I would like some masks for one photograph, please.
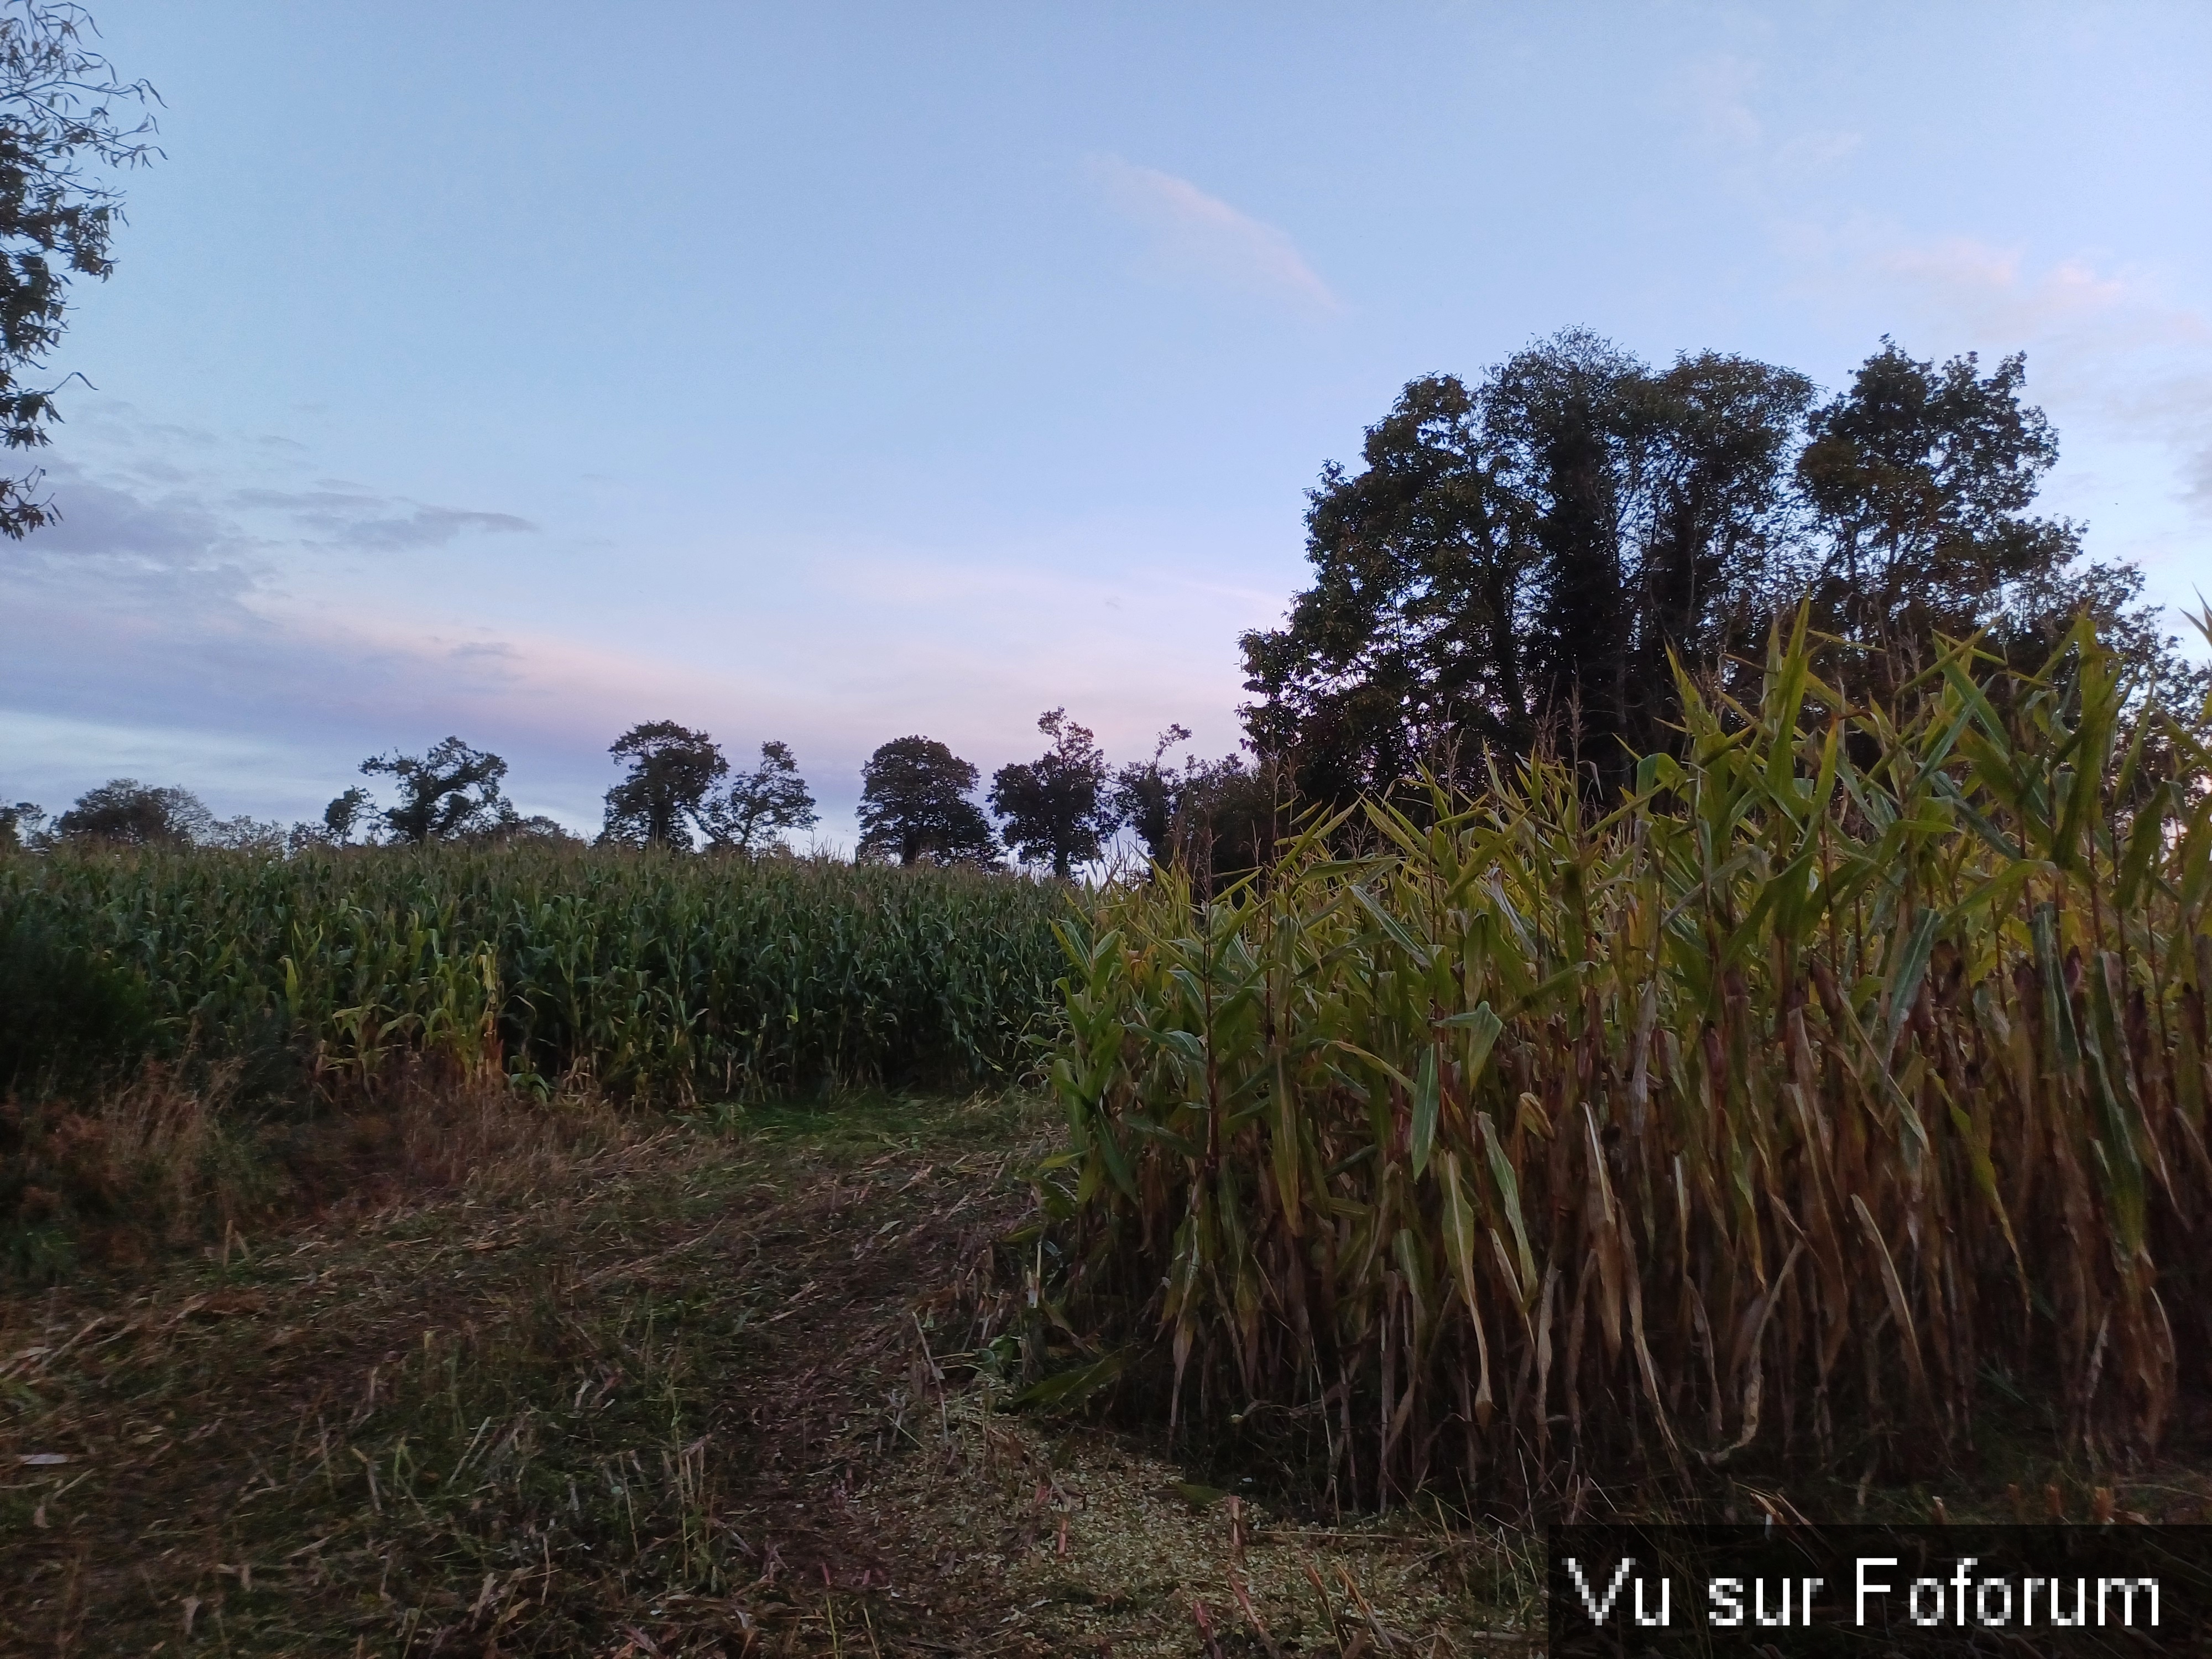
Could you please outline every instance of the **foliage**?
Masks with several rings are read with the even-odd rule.
[[[610,746],[610,755],[629,764],[625,777],[606,793],[603,841],[610,844],[689,848],[691,843],[689,821],[696,821],[715,782],[728,772],[728,763],[710,737],[669,720],[637,724]]]
[[[550,817],[541,814],[525,817],[508,812],[474,837],[483,844],[494,847],[539,846],[552,848],[581,846],[584,840]]]
[[[158,1039],[153,990],[144,969],[87,948],[61,923],[22,907],[10,907],[0,918],[0,1090],[12,1085],[78,1084],[109,1068],[126,1067],[149,1051]]]
[[[386,832],[393,841],[414,845],[487,833],[514,819],[514,809],[502,797],[500,784],[508,768],[501,757],[475,749],[457,737],[447,737],[419,758],[395,753],[363,761],[362,774],[391,775],[400,787],[401,801],[380,812]],[[326,823],[340,804],[335,800],[326,812]]]
[[[120,778],[89,790],[55,821],[55,834],[62,839],[131,847],[184,846],[205,839],[215,825],[213,816],[196,795],[178,787],[148,787],[133,779]]]
[[[21,376],[42,367],[62,337],[69,281],[76,275],[103,280],[112,272],[111,236],[120,218],[121,194],[88,174],[88,167],[117,170],[144,163],[157,154],[148,137],[155,124],[143,111],[156,97],[147,82],[122,82],[105,57],[90,48],[91,19],[81,7],[58,0],[10,0],[0,12],[0,437],[10,449],[38,448],[50,441],[46,427],[58,418],[52,389],[27,388]],[[56,517],[52,503],[38,497],[36,475],[0,481],[0,533],[18,539]],[[137,105],[141,118],[130,125],[131,105]]]
[[[204,851],[82,858],[67,851],[0,862],[0,939],[20,927],[44,954],[24,967],[77,962],[144,985],[159,1054],[291,1055],[320,1078],[371,1085],[411,1056],[503,1069],[532,1088],[580,1070],[618,1092],[682,1100],[871,1081],[975,1083],[1016,1066],[1024,1032],[1048,1001],[1058,963],[1051,929],[1066,900],[1035,884],[967,871],[902,871],[805,860],[671,860],[623,852],[540,844],[304,850],[289,858]],[[19,1076],[43,1064],[49,1033],[41,1016],[17,1027]]]
[[[2204,1139],[2212,944],[2212,759],[2191,728],[2198,710],[2130,703],[2121,665],[2082,623],[2040,674],[2006,679],[1954,646],[1893,713],[1851,704],[1815,675],[1803,617],[1743,700],[1683,690],[1684,750],[1642,763],[1629,800],[1598,821],[1564,766],[1539,758],[1468,800],[1436,786],[1419,814],[1374,801],[1360,809],[1379,850],[1337,857],[1340,819],[1311,823],[1267,879],[1210,901],[1177,879],[1125,890],[1067,928],[1069,1028],[1052,1073],[1075,1137],[1068,1185],[1046,1188],[1073,1264],[1048,1311],[1097,1343],[1148,1348],[1164,1407],[1231,1433],[1304,1425],[1340,1498],[1387,1498],[1455,1469],[1482,1504],[1548,1502],[1580,1480],[1689,1476],[1735,1458],[1896,1469],[1964,1449],[1993,1386],[2048,1400],[2051,1440],[2102,1461],[2157,1446],[2212,1354],[2201,1228],[2212,1185]],[[2175,776],[2147,784],[2137,770],[2156,733],[2185,761]]]
[[[374,797],[368,790],[360,786],[351,786],[328,804],[323,815],[322,828],[328,839],[334,844],[344,844],[351,841],[355,832],[374,811]]]
[[[1190,729],[1175,722],[1160,734],[1150,760],[1127,763],[1114,775],[1111,802],[1117,818],[1134,833],[1154,862],[1164,864],[1172,860],[1178,779],[1164,761],[1168,750],[1177,744],[1189,741]]]
[[[1842,691],[1883,696],[1933,659],[1938,637],[1990,629],[1993,646],[2019,667],[2039,662],[2085,611],[2145,675],[2179,685],[2179,662],[2130,568],[2081,562],[2079,526],[2027,515],[2057,445],[2047,420],[2021,401],[2025,363],[2015,356],[1984,376],[1971,355],[1936,368],[1885,343],[1840,396],[1815,407],[1810,380],[1790,369],[1709,351],[1656,371],[1592,335],[1571,331],[1515,354],[1474,387],[1443,374],[1413,381],[1365,439],[1361,471],[1326,467],[1307,515],[1315,585],[1297,597],[1284,628],[1245,635],[1249,728],[1259,752],[1291,763],[1304,799],[1340,805],[1430,769],[1466,782],[1480,776],[1486,750],[1516,756],[1546,748],[1619,789],[1635,757],[1671,744],[1680,715],[1675,659],[1723,691],[1741,679],[1771,618],[1812,596],[1814,628],[1856,648],[1829,668]]]
[[[1067,720],[1064,708],[1042,714],[1037,726],[1051,741],[1045,753],[1034,762],[1008,764],[994,774],[988,801],[1004,823],[1006,845],[1025,863],[1050,863],[1055,878],[1068,880],[1074,865],[1091,863],[1101,856],[1102,842],[1119,827],[1120,817],[1109,788],[1109,768],[1090,729]]]
[[[987,818],[969,796],[979,780],[976,767],[956,756],[942,743],[917,734],[881,744],[863,767],[863,793],[856,813],[862,833],[858,849],[863,860],[892,860],[906,866],[918,863],[991,865],[999,850]]]
[[[0,852],[18,850],[36,842],[42,831],[46,815],[43,808],[33,802],[19,801],[13,803],[0,803]]]
[[[1167,748],[1190,737],[1187,729],[1176,724],[1162,734],[1150,761],[1127,764],[1115,777],[1114,801],[1116,811],[1138,836],[1154,866],[1178,868],[1202,892],[1215,893],[1259,869],[1273,857],[1282,826],[1274,766],[1264,761],[1255,767],[1235,753],[1211,763],[1187,755],[1180,772],[1163,763]]]
[[[751,772],[734,776],[724,789],[708,801],[701,825],[714,845],[750,853],[766,850],[791,831],[811,828],[818,822],[815,801],[798,769],[787,744],[772,739],[761,744],[761,762]]]
[[[1987,627],[1998,644],[2021,635],[2035,654],[2021,665],[2040,660],[2074,613],[2066,600],[2091,598],[2111,568],[2099,566],[2065,580],[2081,551],[2081,526],[2027,516],[2040,482],[2057,459],[2057,435],[2041,410],[2021,404],[2026,359],[2015,353],[1984,376],[1972,353],[1942,365],[1916,360],[1887,340],[1856,372],[1849,390],[1810,413],[1795,472],[1822,533],[1810,552],[1803,589],[1812,596],[1815,627],[1859,647],[1876,688],[1887,689],[1926,664],[1939,635],[1958,637]]]

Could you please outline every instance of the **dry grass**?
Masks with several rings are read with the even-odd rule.
[[[541,1109],[462,1089],[440,1109],[424,1095],[379,1133],[416,1161],[366,1200],[303,1224],[227,1231],[198,1255],[0,1294],[0,1555],[9,1565],[0,1652],[33,1654],[1010,1654],[1207,1652],[1200,1607],[1221,1653],[1292,1652],[1375,1650],[1466,1652],[1491,1601],[1523,1607],[1510,1551],[1418,1521],[1303,1524],[1256,1497],[1191,1503],[1174,1485],[1192,1477],[1149,1443],[1008,1411],[981,1345],[1024,1300],[998,1241],[1030,1211],[1030,1164],[1055,1144],[1033,1103],[846,1100],[828,1109],[755,1110],[723,1127],[614,1121],[581,1135],[549,1127]]]
[[[567,1170],[577,1157],[647,1133],[589,1087],[564,1086],[540,1100],[520,1095],[495,1073],[419,1060],[395,1064],[374,1086],[353,1085],[304,1114],[258,1111],[240,1105],[237,1062],[194,1067],[152,1060],[119,1087],[0,1102],[0,1274],[37,1279],[63,1277],[82,1267],[127,1267],[191,1244],[265,1231],[289,1218],[357,1214],[414,1195],[466,1187],[489,1196],[526,1190]]]

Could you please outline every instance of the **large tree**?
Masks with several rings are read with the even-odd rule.
[[[2142,576],[2134,567],[2084,557],[2081,524],[2032,513],[2039,487],[2058,458],[2057,435],[2042,410],[2024,403],[2025,356],[2014,353],[1984,374],[1973,353],[1938,364],[1914,358],[1887,338],[1842,392],[1811,412],[1795,472],[1817,525],[1790,587],[1810,595],[1816,625],[1850,647],[1845,681],[1878,695],[1926,665],[1935,638],[1983,633],[1984,647],[2018,668],[2039,667],[2085,611],[2139,675],[2179,681],[2189,678],[2153,608],[2142,604]]]
[[[54,832],[63,840],[136,847],[186,847],[208,837],[216,826],[213,815],[195,794],[179,787],[149,787],[134,779],[118,778],[86,792],[55,821]]]
[[[726,787],[707,799],[701,813],[701,824],[712,844],[751,854],[769,848],[791,831],[811,828],[818,822],[815,801],[799,770],[788,744],[771,739],[761,744],[761,762],[751,772],[735,775]]]
[[[896,739],[879,747],[863,767],[863,794],[857,814],[862,834],[858,850],[864,859],[892,860],[908,866],[920,862],[991,864],[999,852],[988,821],[969,795],[979,781],[978,769],[937,740],[917,735]]]
[[[635,725],[610,746],[610,756],[629,766],[624,777],[606,793],[602,842],[686,849],[692,845],[691,826],[702,815],[710,790],[729,770],[727,761],[710,736],[668,720]]]
[[[27,801],[9,803],[0,801],[0,852],[20,850],[27,845],[35,844],[47,815],[38,804]]]
[[[95,31],[82,8],[55,0],[12,0],[0,14],[0,437],[10,449],[36,448],[49,442],[47,426],[58,419],[52,385],[25,384],[25,376],[39,376],[63,333],[69,282],[76,276],[104,280],[112,271],[111,238],[121,218],[121,197],[106,175],[151,159],[153,88],[145,82],[125,82],[89,42]],[[40,474],[0,479],[0,534],[19,538],[56,516],[52,504],[39,495]]]
[[[1098,860],[1103,841],[1117,829],[1121,817],[1108,787],[1109,767],[1091,730],[1067,719],[1064,708],[1042,714],[1037,727],[1050,740],[1046,751],[1035,761],[1006,765],[995,773],[988,801],[1003,823],[1005,842],[1024,863],[1049,863],[1057,879],[1069,880],[1073,866]]]
[[[320,838],[333,844],[343,845],[350,842],[356,829],[364,828],[375,815],[372,792],[361,786],[351,786],[327,804],[322,816]],[[312,836],[316,833],[311,826],[307,833]]]
[[[515,823],[518,816],[500,789],[508,765],[501,757],[476,749],[457,737],[447,737],[420,757],[395,753],[364,760],[360,769],[365,775],[390,776],[399,788],[400,800],[380,813],[390,839],[404,844],[488,836]]]
[[[1618,785],[1636,756],[1668,744],[1678,711],[1676,666],[1728,678],[1777,616],[1810,596],[1818,623],[1852,648],[1834,670],[1856,691],[1893,684],[1938,632],[2049,643],[2081,607],[2170,667],[2172,661],[2124,569],[2080,562],[2078,529],[2025,512],[2055,450],[2046,421],[2021,403],[2019,359],[1984,377],[1970,356],[1936,369],[1885,343],[1844,394],[1815,408],[1812,382],[1793,370],[1711,351],[1655,370],[1594,336],[1574,331],[1519,351],[1473,386],[1446,374],[1414,380],[1366,437],[1359,471],[1329,465],[1309,500],[1308,550],[1316,576],[1281,628],[1245,635],[1248,730],[1261,755],[1281,757],[1310,803],[1386,790],[1422,769],[1473,770],[1485,749],[1522,754],[1541,746],[1572,759],[1592,782]]]

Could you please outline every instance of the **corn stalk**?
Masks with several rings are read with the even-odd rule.
[[[1208,901],[1170,872],[1065,926],[1066,1032],[1052,1074],[1074,1136],[1063,1186],[1047,1190],[1073,1264],[1053,1308],[1091,1343],[1143,1345],[1171,1421],[1305,1424],[1340,1497],[1384,1503],[1448,1474],[1491,1500],[1539,1504],[1594,1480],[1692,1479],[1732,1460],[1784,1456],[1821,1467],[1966,1448],[1992,1369],[2043,1389],[2060,1443],[2104,1457],[2154,1448],[2212,1352],[2200,1269],[2212,1172],[2204,1142],[2212,836],[2200,714],[2129,706],[2116,662],[2084,624],[2039,678],[1980,684],[1970,647],[1952,649],[1900,712],[1850,708],[1818,678],[1802,623],[1771,646],[1756,702],[1686,690],[1683,744],[1642,763],[1633,797],[1601,817],[1559,765],[1532,762],[1468,800],[1437,790],[1419,818],[1380,802],[1304,830],[1265,879]],[[1355,828],[1382,850],[1341,855]]]

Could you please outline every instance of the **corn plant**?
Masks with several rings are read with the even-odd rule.
[[[225,1053],[290,1052],[323,1078],[372,1083],[403,1057],[430,1055],[468,1069],[499,1066],[526,1081],[586,1073],[615,1091],[666,1099],[751,1095],[837,1084],[977,1084],[1018,1065],[1027,1029],[1048,1003],[1059,956],[1050,927],[1069,902],[1063,890],[1009,877],[794,860],[686,859],[614,850],[389,848],[276,857],[215,853],[58,854],[0,860],[0,936],[33,939],[137,985],[160,1049]]]
[[[1420,817],[1379,803],[1306,829],[1267,877],[1209,901],[1168,872],[1062,925],[1067,1026],[1052,1070],[1074,1144],[1044,1197],[1071,1265],[1048,1305],[1131,1389],[1151,1375],[1171,1421],[1307,1424],[1339,1497],[1384,1502],[1448,1474],[1484,1501],[1539,1504],[1630,1476],[1676,1480],[1755,1456],[1869,1469],[1966,1448],[1991,1374],[2042,1391],[2060,1445],[2104,1458],[2155,1447],[2212,1353],[2202,1267],[2212,1172],[2204,1142],[2212,842],[2203,712],[2142,706],[2085,623],[2039,677],[1981,680],[1971,647],[1953,648],[1896,710],[1850,708],[1820,677],[1802,622],[1772,645],[1755,701],[1688,686],[1680,748],[1643,761],[1632,794],[1601,816],[1565,768],[1540,760],[1492,775],[1477,799],[1436,789]],[[1357,827],[1379,851],[1344,854]]]

